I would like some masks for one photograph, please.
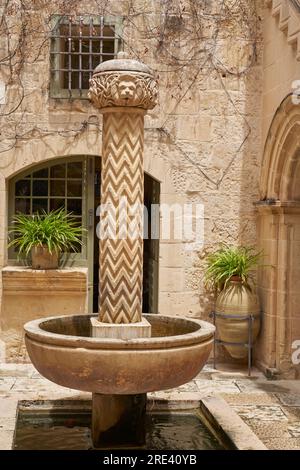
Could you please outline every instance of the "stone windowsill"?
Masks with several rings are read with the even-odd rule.
[[[7,266],[2,269],[2,286],[4,295],[41,295],[42,292],[46,295],[53,295],[66,294],[81,295],[87,292],[88,288],[88,268],[79,267],[73,268],[66,268],[54,270],[35,270],[25,267]]]

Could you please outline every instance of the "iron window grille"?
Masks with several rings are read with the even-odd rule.
[[[97,65],[107,60],[115,58],[121,46],[121,20],[114,17],[84,16],[77,17],[61,16],[56,15],[52,17],[53,25],[51,39],[51,53],[50,67],[51,71],[50,92],[50,98],[87,98],[87,93],[89,86],[89,80],[92,76],[93,71]]]

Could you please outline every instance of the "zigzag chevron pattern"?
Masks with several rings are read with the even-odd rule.
[[[134,208],[136,204],[143,204],[143,156],[144,134],[144,121],[142,113],[128,112],[111,112],[104,114],[103,131],[103,144],[101,194],[102,192],[101,204],[108,204],[115,208],[117,219],[116,229],[117,239],[108,238],[100,240],[100,276],[99,299],[99,318],[101,322],[112,323],[133,323],[141,321],[142,309],[143,244],[142,235],[137,238],[130,238],[130,234],[125,238],[118,238],[120,226],[118,222],[120,198],[126,198],[128,208]],[[127,213],[126,222],[127,228],[131,221]],[[143,218],[138,218],[140,225]]]

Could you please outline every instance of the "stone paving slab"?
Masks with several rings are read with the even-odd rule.
[[[293,423],[295,424],[288,426],[288,431],[291,437],[296,438],[300,438],[300,422],[296,423]]]
[[[38,373],[32,364],[18,364],[9,363],[5,364],[0,364],[0,377],[32,377],[34,373]]]
[[[248,370],[246,369],[241,369],[239,368],[235,370],[218,370],[214,369],[214,373],[211,374],[211,379],[214,380],[223,379],[221,380],[228,379],[239,379],[243,380],[244,379],[248,381],[252,381],[262,379],[260,380],[265,380],[264,376],[261,372],[256,369],[252,369],[250,378],[248,375]]]
[[[174,389],[169,389],[164,391],[165,393],[184,392],[198,392],[198,388],[195,382],[196,381],[192,381],[179,387]]]
[[[202,397],[202,395],[198,392],[177,392],[175,388],[170,391],[151,392],[147,394],[148,401],[149,399],[153,399],[157,400],[185,402],[188,401],[199,402],[199,401]]]
[[[63,387],[61,387],[46,379],[42,379],[32,378],[29,380],[25,378],[16,378],[15,382],[12,387],[12,390],[11,388],[12,393],[17,392],[35,391],[37,392],[44,391],[59,390],[60,387],[63,390],[67,390]]]
[[[300,407],[300,394],[290,393],[282,393],[280,394],[276,394],[279,400],[282,404],[287,406],[291,406],[296,407],[294,406]]]
[[[282,409],[283,407],[285,413],[288,417],[290,422],[300,421],[300,407],[293,407],[287,406],[289,407],[282,406]]]
[[[270,422],[264,422],[257,420],[252,419],[250,420],[245,420],[245,421],[257,436],[265,443],[266,443],[268,439],[275,438],[290,438],[291,436],[288,430],[288,421],[282,422],[276,422],[274,426],[274,421]]]
[[[279,437],[281,438],[277,438],[267,439],[266,438],[265,443],[269,450],[300,450],[300,438],[285,438]]]
[[[252,420],[252,419],[256,420],[265,421],[288,421],[288,418],[282,409],[280,405],[243,405],[239,406],[233,406],[238,415],[247,420]]]
[[[14,384],[15,384],[16,379],[12,378],[4,377],[5,378],[0,377],[0,391],[3,392],[8,392],[12,389]]]
[[[14,431],[2,430],[0,428],[0,436],[1,450],[11,450],[12,448],[13,439],[14,435]]]
[[[222,392],[225,393],[240,393],[240,391],[236,384],[234,380],[220,380],[222,379],[216,380],[200,380],[196,379],[195,382],[198,388],[198,391],[204,396],[214,395],[214,394]]]
[[[273,394],[265,392],[255,393],[225,393],[224,394],[222,390],[221,394],[224,399],[231,405],[266,405],[279,404],[277,397]]]
[[[0,415],[2,419],[5,418],[15,418],[16,416],[16,414],[17,400],[5,398],[6,399],[0,398]]]
[[[249,380],[243,379],[237,379],[236,384],[241,392],[250,393],[263,393],[267,392],[276,393],[285,393],[289,392],[289,388],[278,382],[280,381],[272,381],[255,379]]]
[[[14,431],[15,427],[15,417],[5,418],[0,417],[0,431]]]

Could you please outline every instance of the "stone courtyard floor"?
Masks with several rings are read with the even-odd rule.
[[[202,398],[216,395],[223,398],[236,413],[241,417],[268,449],[300,449],[300,381],[284,380],[267,380],[262,373],[252,368],[252,375],[249,379],[246,370],[228,368],[223,366],[217,371],[207,364],[199,375],[192,381],[178,388],[162,392],[148,393],[148,399],[179,401],[199,400]],[[30,364],[0,364],[0,449],[10,449],[15,426],[15,411],[17,400],[89,399],[92,395],[61,387],[45,379]]]

